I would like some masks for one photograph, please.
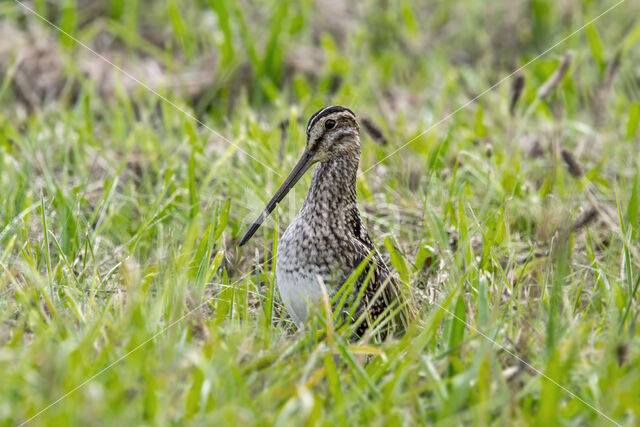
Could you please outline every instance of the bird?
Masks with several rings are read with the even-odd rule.
[[[330,298],[361,264],[365,265],[351,289],[350,301],[358,305],[351,313],[351,321],[360,321],[354,332],[354,337],[360,337],[373,325],[384,323],[379,336],[384,340],[388,333],[405,330],[411,312],[399,284],[377,250],[365,227],[357,205],[356,182],[361,152],[359,124],[355,114],[347,107],[335,105],[320,109],[310,117],[306,129],[306,146],[298,162],[240,241],[239,246],[245,245],[269,215],[307,171],[317,163],[308,192],[300,210],[278,242],[275,274],[278,289],[287,311],[298,328],[303,328],[313,308],[322,307],[323,285]]]

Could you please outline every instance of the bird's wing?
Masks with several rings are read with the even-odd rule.
[[[354,207],[354,212],[350,213],[348,220],[353,234],[351,242],[354,246],[353,269],[357,268],[359,265],[370,257],[369,264],[375,268],[368,283],[364,294],[370,305],[369,309],[371,317],[374,319],[385,310],[388,305],[397,302],[404,303],[398,283],[393,276],[391,271],[384,261],[375,247],[367,231],[362,222],[359,212]],[[363,283],[369,272],[369,268],[365,268],[363,273],[358,280],[359,284]],[[367,306],[367,302],[363,300],[356,314],[359,316]],[[402,315],[405,323],[408,319],[406,316]],[[385,286],[383,290],[379,293],[381,286]]]

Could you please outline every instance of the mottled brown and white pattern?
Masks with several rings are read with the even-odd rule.
[[[299,328],[304,324],[310,312],[309,304],[319,307],[321,303],[322,290],[318,275],[326,285],[329,296],[333,295],[356,268],[367,259],[371,259],[353,288],[353,298],[360,292],[370,268],[374,269],[355,314],[353,321],[366,311],[366,320],[359,325],[356,335],[360,336],[368,327],[391,304],[399,303],[401,292],[390,271],[376,250],[363,224],[357,205],[356,180],[360,156],[359,127],[354,113],[346,107],[332,106],[317,111],[310,119],[307,128],[307,143],[303,155],[289,176],[242,239],[240,245],[247,242],[264,220],[312,164],[319,163],[314,173],[308,193],[301,209],[280,240],[276,260],[276,279],[279,291],[289,313]]]

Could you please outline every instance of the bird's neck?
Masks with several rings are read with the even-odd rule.
[[[319,163],[314,172],[309,190],[304,202],[303,208],[315,210],[320,209],[331,214],[331,212],[339,209],[356,205],[356,181],[359,162],[359,153],[355,153],[351,156],[341,156]]]

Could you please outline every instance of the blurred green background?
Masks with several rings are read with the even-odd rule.
[[[31,425],[308,424],[618,424],[637,425],[640,419],[639,244],[640,1],[463,1],[343,0],[264,1],[6,0],[0,4],[0,425]],[[306,119],[318,109],[331,103],[348,106],[361,118],[363,151],[358,186],[360,208],[379,249],[423,305],[421,314],[404,338],[350,343],[342,331],[332,332],[324,312],[298,333],[282,309],[273,275],[277,238],[299,209],[311,176],[306,176],[247,247],[237,248],[238,239],[296,161],[304,145]]]

